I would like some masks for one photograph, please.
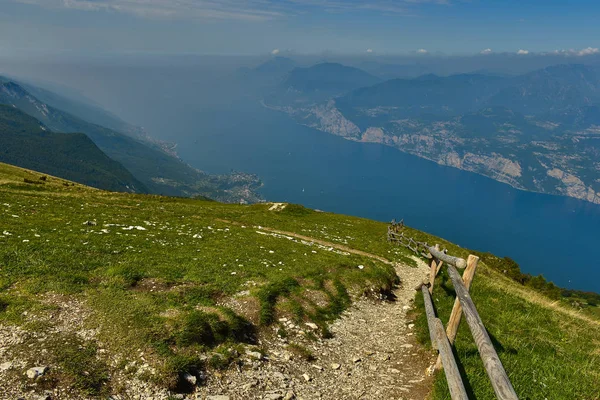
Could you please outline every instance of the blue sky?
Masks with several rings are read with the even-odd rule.
[[[595,53],[600,46],[600,1],[512,0],[290,0],[0,0],[0,55],[70,52],[86,54],[139,52],[146,53],[243,54],[266,54],[272,51],[318,54],[324,52],[359,54],[369,51],[375,54],[402,54],[420,52],[424,54],[470,54],[482,52],[510,52],[535,53],[561,50],[577,54]]]

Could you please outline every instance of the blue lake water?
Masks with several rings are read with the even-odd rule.
[[[600,261],[589,256],[595,253],[600,243],[600,206],[564,197],[545,195],[520,191],[485,177],[436,164],[382,145],[356,143],[295,124],[284,115],[245,103],[231,105],[225,109],[200,111],[194,116],[203,122],[194,135],[179,138],[179,152],[182,158],[199,168],[212,172],[226,172],[231,168],[259,174],[265,184],[262,192],[268,200],[300,203],[309,207],[384,221],[403,218],[408,225],[445,238],[462,246],[513,258],[521,265],[523,271],[535,274],[542,274],[560,286],[600,292]]]

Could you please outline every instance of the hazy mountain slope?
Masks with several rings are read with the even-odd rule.
[[[33,96],[21,86],[9,80],[0,81],[0,104],[11,104],[37,119],[53,131],[66,133],[79,132],[86,134],[103,152],[113,159],[119,162],[126,168],[153,193],[177,196],[207,196],[224,201],[256,201],[260,198],[253,192],[259,187],[260,183],[256,177],[239,173],[231,175],[211,176],[191,167],[172,155],[153,145],[124,134],[83,120],[73,115],[50,106]]]
[[[105,154],[85,135],[81,133],[56,133],[52,132],[35,119],[11,106],[0,105],[0,161],[26,168],[35,170],[105,190],[135,192],[148,192],[147,188],[119,163],[111,159]]]
[[[64,111],[88,122],[122,133],[135,135],[137,128],[127,123],[115,115],[105,110],[98,106],[65,96],[54,91],[47,90],[36,85],[15,81],[39,101],[57,109]]]
[[[288,73],[293,70],[296,66],[296,62],[289,58],[278,56],[280,57],[275,57],[263,63],[256,67],[253,71],[257,74],[274,76],[282,76]]]
[[[600,68],[596,67],[577,64],[559,65],[549,67],[510,79],[510,85],[497,93],[488,101],[491,105],[504,105],[524,114],[537,114],[564,110],[600,104]]]
[[[322,63],[306,68],[294,68],[278,86],[278,87],[267,96],[265,100],[268,104],[282,106],[286,105],[307,104],[324,101],[332,97],[341,95],[354,89],[375,84],[380,81],[380,79],[362,70],[336,63]]]
[[[580,65],[559,65],[515,77],[502,77],[473,74],[464,74],[445,77],[426,75],[412,79],[394,79],[371,86],[359,88],[339,97],[332,96],[319,104],[291,103],[271,106],[287,113],[302,124],[355,141],[382,143],[442,164],[482,174],[521,189],[569,196],[600,204],[600,73],[598,68]]]
[[[322,63],[306,68],[297,68],[291,71],[284,85],[304,93],[318,92],[333,93],[342,93],[360,87],[372,85],[380,81],[380,79],[357,68],[349,67],[336,63]]]
[[[337,102],[341,108],[350,112],[351,109],[371,109],[381,107],[391,109],[395,117],[413,116],[428,113],[439,115],[455,115],[474,110],[486,105],[490,97],[500,88],[507,85],[506,79],[481,75],[470,75],[464,74],[447,77],[439,77],[435,75],[427,75],[412,79],[395,79],[372,86],[357,89],[338,99]]]

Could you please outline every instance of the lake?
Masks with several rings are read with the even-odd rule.
[[[560,286],[600,292],[600,261],[590,257],[598,248],[600,236],[600,206],[569,198],[520,191],[485,177],[436,164],[386,146],[353,142],[295,124],[284,115],[244,101],[225,109],[200,112],[196,117],[203,122],[194,135],[181,137],[179,141],[179,152],[183,159],[197,167],[212,172],[225,172],[233,168],[258,174],[264,182],[263,194],[270,201],[292,202],[323,210],[365,217],[383,221],[403,218],[408,225],[445,238],[462,246],[513,258],[520,264],[524,272],[543,275]]]

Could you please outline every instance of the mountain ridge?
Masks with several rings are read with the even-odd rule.
[[[0,161],[25,168],[36,170],[104,190],[147,193],[148,189],[119,163],[111,159],[105,154],[83,133],[54,133],[34,118],[11,106],[0,105]]]
[[[339,96],[331,96],[322,102],[289,102],[282,104],[266,99],[264,105],[285,112],[300,124],[354,141],[381,143],[441,164],[484,175],[522,190],[567,196],[600,204],[600,164],[597,157],[600,151],[600,68],[568,63],[514,77],[491,77],[480,74],[460,74],[444,77],[428,75],[412,79],[394,79],[353,90]]]

